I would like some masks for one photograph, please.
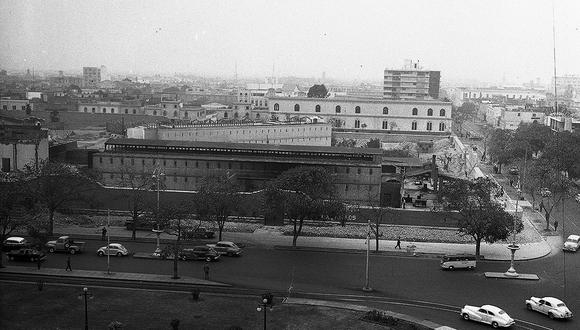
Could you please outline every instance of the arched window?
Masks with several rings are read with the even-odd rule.
[[[445,131],[445,124],[446,123],[443,122],[439,123],[439,131]]]
[[[223,118],[228,118],[228,113],[226,112],[224,112]]]
[[[418,122],[414,121],[413,120],[411,129],[413,130],[417,130],[417,123]]]
[[[102,112],[105,113],[106,113],[106,108],[102,108]]]
[[[178,117],[178,111],[174,111],[174,117]]]
[[[274,111],[279,111],[279,105],[280,104],[276,103],[274,105]]]
[[[136,114],[136,109],[134,109],[132,110],[133,114]]]
[[[340,105],[337,105],[335,108],[335,112],[337,113],[341,113],[341,109]]]
[[[354,128],[360,128],[360,120],[355,120],[354,124]]]
[[[389,111],[388,107],[383,107],[383,114],[387,115]]]
[[[428,131],[432,131],[432,122],[427,122],[426,129]]]
[[[386,120],[382,122],[382,129],[388,129],[388,123]]]
[[[445,109],[440,109],[440,116],[444,117],[446,114],[446,113]]]
[[[427,111],[427,116],[433,116],[433,109],[431,108],[430,107]]]
[[[88,111],[87,107],[84,107],[84,112],[87,112]]]
[[[356,114],[360,113],[361,109],[360,106],[356,106],[355,109],[355,113],[358,113]]]
[[[128,114],[129,112],[129,110],[127,109],[125,109],[125,114]]]
[[[316,105],[315,108],[315,112],[321,112],[321,106],[320,105]]]
[[[417,108],[413,108],[412,110],[412,114],[413,116],[417,116],[418,114],[418,109]]]
[[[295,104],[294,107],[294,111],[298,112],[299,110],[300,112],[300,105],[299,104]]]
[[[258,119],[260,119],[260,114],[256,114],[255,118]]]
[[[155,110],[153,110],[153,115],[157,115],[157,111]]]
[[[111,108],[110,112],[113,113],[114,113],[114,108]]]

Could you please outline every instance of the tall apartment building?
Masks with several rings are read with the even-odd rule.
[[[439,95],[440,81],[440,71],[427,71],[422,69],[417,62],[407,61],[403,68],[398,70],[384,69],[384,80],[383,97],[389,99],[438,99]]]
[[[95,87],[101,80],[101,69],[97,67],[83,67],[83,86],[81,87]]]

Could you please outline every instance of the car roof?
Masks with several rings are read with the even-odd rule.
[[[228,241],[218,241],[217,244],[235,244],[234,242]]]
[[[24,241],[26,240],[22,237],[18,237],[14,236],[16,237],[9,237],[5,240],[7,241],[10,240],[17,241],[22,242],[20,241]]]
[[[562,302],[562,301],[556,298],[552,297],[543,297],[545,298],[541,298],[544,300],[556,305],[564,302]]]
[[[570,235],[569,234],[568,239],[573,239],[577,240],[580,239],[580,236],[578,235]]]
[[[498,312],[502,310],[501,308],[491,305],[484,305],[480,307],[493,312]]]

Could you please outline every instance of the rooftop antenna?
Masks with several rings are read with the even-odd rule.
[[[554,1],[552,1],[552,7],[553,29],[553,55],[554,77],[554,102],[555,114],[558,115],[557,91],[557,81],[556,60],[556,49],[555,28],[555,16]]]

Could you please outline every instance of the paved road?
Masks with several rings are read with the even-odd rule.
[[[376,291],[371,294],[384,300],[364,299],[367,303],[434,321],[461,329],[481,329],[477,324],[465,323],[458,318],[457,312],[462,305],[491,303],[502,307],[514,318],[556,329],[578,329],[576,322],[557,322],[525,310],[524,300],[532,295],[553,295],[565,299],[573,311],[580,312],[580,300],[574,298],[580,287],[580,278],[576,275],[580,265],[580,254],[561,253],[556,247],[554,256],[533,261],[519,262],[515,268],[521,273],[537,273],[542,279],[538,282],[486,279],[482,273],[489,271],[505,271],[509,265],[505,262],[480,262],[476,271],[443,271],[439,269],[439,260],[432,258],[371,256],[370,284]],[[364,283],[364,254],[297,251],[266,249],[249,246],[241,258],[226,258],[210,265],[210,279],[243,287],[249,287],[266,290],[287,291],[317,293],[343,296],[344,295],[364,296],[360,289]],[[111,270],[121,272],[137,272],[172,275],[172,261],[111,257]],[[88,240],[86,254],[72,256],[72,269],[100,270],[107,271],[106,258],[96,256],[94,252],[103,242]],[[202,278],[204,262],[179,262],[179,274]],[[55,254],[50,256],[44,266],[54,268],[65,266],[67,254]],[[127,243],[128,248],[134,251],[153,251],[154,243]],[[420,301],[448,305],[443,312],[431,304],[426,308],[410,308],[407,304],[416,304]],[[23,265],[22,263],[8,262],[9,265]]]

